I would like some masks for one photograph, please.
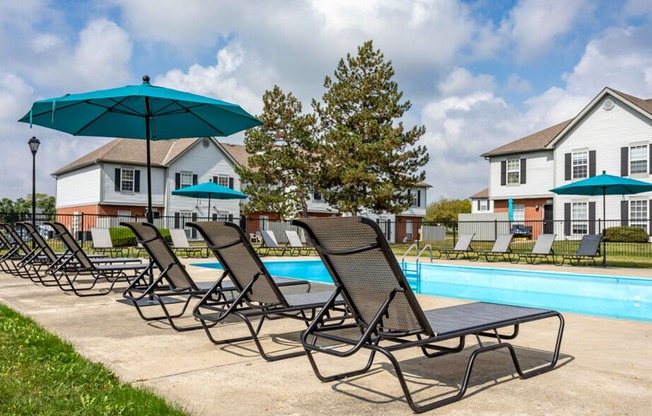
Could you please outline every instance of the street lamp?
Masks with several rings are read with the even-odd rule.
[[[35,214],[36,204],[35,181],[36,172],[35,169],[35,159],[40,143],[40,142],[36,137],[32,137],[28,142],[29,147],[33,157],[32,170],[32,224],[35,229],[36,227]],[[34,242],[31,243],[34,244]]]

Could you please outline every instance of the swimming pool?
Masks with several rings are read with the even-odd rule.
[[[414,291],[421,294],[462,299],[555,309],[559,311],[632,320],[648,321],[652,322],[652,279],[613,276],[591,275],[479,267],[456,266],[435,264],[422,264],[406,263],[405,273]],[[309,280],[325,283],[333,283],[321,260],[281,260],[279,261],[264,261],[271,275]],[[221,268],[220,263],[196,263],[195,266]]]

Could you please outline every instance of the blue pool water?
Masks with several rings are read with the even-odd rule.
[[[467,267],[433,264],[420,264],[408,263],[405,267],[405,274],[415,292],[428,295],[553,309],[564,312],[652,322],[652,279],[611,276],[593,275],[476,267]],[[284,261],[265,261],[266,266],[272,275],[328,283],[332,281],[321,260]],[[218,263],[197,263],[196,266],[222,268]]]

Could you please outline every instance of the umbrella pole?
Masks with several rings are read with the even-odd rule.
[[[150,139],[151,135],[150,122],[151,112],[150,108],[149,97],[145,97],[145,102],[146,116],[145,120],[146,124],[145,128],[146,134],[146,147],[147,169],[147,182],[148,196],[147,217],[147,221],[153,224],[152,198],[151,181],[151,162]]]
[[[207,217],[207,221],[210,221],[211,209],[211,196],[209,192],[208,199],[208,204]]]
[[[602,257],[602,267],[606,269],[606,213],[606,187],[603,187],[603,219],[602,242],[603,248]]]

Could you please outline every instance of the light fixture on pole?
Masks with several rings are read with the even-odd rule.
[[[35,213],[36,205],[35,179],[36,174],[35,167],[36,154],[40,145],[40,141],[36,137],[32,137],[28,142],[29,147],[33,157],[32,170],[32,223],[33,227],[36,227]],[[35,242],[32,240],[32,246],[34,247]]]

